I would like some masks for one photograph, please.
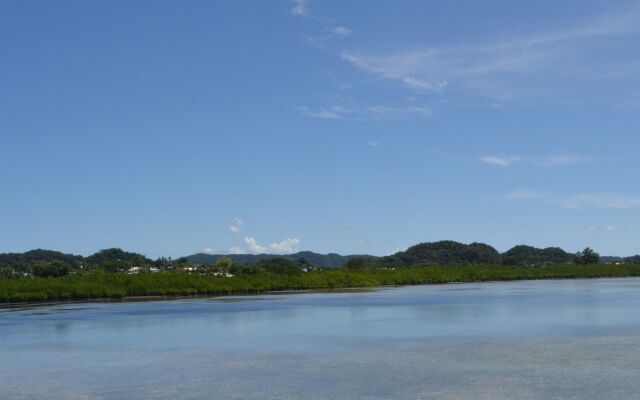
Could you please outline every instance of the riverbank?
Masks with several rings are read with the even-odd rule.
[[[174,272],[144,273],[134,275],[93,272],[74,274],[57,278],[38,278],[0,279],[0,303],[33,303],[77,300],[118,299],[155,296],[161,298],[206,295],[235,295],[258,294],[281,290],[311,290],[376,287],[386,285],[440,284],[445,283],[494,281],[620,277],[640,277],[640,264],[607,265],[603,264],[591,265],[560,264],[545,267],[514,267],[498,265],[477,265],[461,267],[447,267],[429,266],[392,269],[372,269],[356,270],[334,269],[284,275],[268,273],[245,274],[229,278],[212,275],[205,275]]]

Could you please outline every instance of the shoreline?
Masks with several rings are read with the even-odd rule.
[[[416,286],[430,286],[495,283],[537,281],[600,280],[613,279],[640,278],[638,275],[629,275],[625,276],[568,277],[507,279],[472,281],[459,281],[405,284],[397,284],[393,285],[385,284],[373,286],[361,286],[330,288],[269,290],[256,292],[239,292],[219,294],[173,295],[139,295],[119,297],[109,297],[81,298],[65,300],[61,300],[0,303],[0,313],[11,309],[66,305],[75,304],[100,303],[126,303],[183,300],[196,299],[230,298],[251,297],[288,294],[323,293],[338,293],[371,292],[387,288],[394,288]]]

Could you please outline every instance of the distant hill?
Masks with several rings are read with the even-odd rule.
[[[67,254],[58,251],[39,249],[32,250],[22,253],[0,253],[0,267],[8,267],[16,271],[26,271],[38,264],[42,263],[49,264],[55,262],[61,262],[73,269],[77,269],[81,266],[86,266],[117,262],[132,265],[148,265],[154,262],[140,254],[125,251],[115,248],[100,251],[90,256],[84,257],[79,255]]]
[[[453,265],[484,264],[498,264],[502,263],[501,255],[497,250],[490,246],[482,243],[477,243],[465,244],[453,241],[438,241],[440,242],[423,243],[410,247],[406,250],[380,259],[381,263],[393,266],[406,266],[432,263],[444,266]]]
[[[4,253],[0,254],[0,266],[6,266],[18,271],[25,271],[28,267],[41,262],[46,262],[61,261],[73,268],[77,268],[83,260],[83,257],[71,254],[66,254],[61,252],[41,249],[36,249],[21,253]]]
[[[504,264],[509,265],[525,265],[534,266],[555,263],[562,263],[571,262],[574,258],[574,254],[568,253],[561,249],[556,247],[550,247],[542,249],[524,245],[518,245],[502,254]]]
[[[324,254],[315,253],[310,251],[304,251],[295,253],[283,255],[265,254],[229,254],[225,255],[219,254],[198,253],[185,257],[189,263],[200,264],[215,263],[219,258],[226,257],[232,259],[234,263],[241,264],[252,264],[261,261],[277,258],[283,258],[292,261],[296,261],[303,259],[310,265],[318,267],[341,267],[345,265],[349,259],[356,257],[377,258],[369,255],[347,255],[345,256],[334,253]]]
[[[90,264],[99,264],[107,262],[127,262],[136,265],[150,264],[154,262],[140,254],[124,251],[118,248],[111,248],[109,249],[104,249],[92,255],[85,258],[86,262]]]
[[[429,264],[437,264],[443,266],[483,264],[494,264],[536,266],[548,264],[573,262],[575,255],[557,247],[539,248],[523,245],[519,245],[501,254],[495,248],[483,243],[464,244],[450,240],[418,244],[389,256],[379,257],[368,255],[340,255],[335,253],[323,254],[307,251],[284,255],[266,254],[215,254],[199,253],[178,259],[177,264],[184,261],[194,264],[212,264],[222,257],[229,257],[237,264],[248,265],[278,258],[283,258],[297,263],[303,259],[309,265],[326,268],[335,268],[344,267],[349,260],[356,258],[363,265],[371,267],[398,267]],[[28,271],[41,264],[63,263],[73,270],[83,266],[87,268],[99,267],[108,270],[120,271],[131,266],[149,266],[166,267],[171,265],[174,261],[164,258],[153,261],[140,254],[114,248],[100,251],[90,256],[86,257],[49,250],[37,249],[21,253],[0,253],[0,268],[8,267],[15,271]],[[604,263],[640,263],[640,255],[629,257],[604,256],[599,260]]]

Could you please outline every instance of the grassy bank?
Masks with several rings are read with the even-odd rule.
[[[105,298],[115,299],[132,296],[169,296],[250,294],[276,290],[327,289],[357,287],[373,287],[383,285],[403,285],[535,279],[560,279],[640,276],[640,264],[606,265],[565,265],[541,267],[512,267],[496,265],[478,265],[462,267],[414,267],[397,269],[327,270],[287,275],[264,273],[249,274],[228,278],[211,275],[190,274],[177,272],[145,273],[133,275],[96,272],[77,274],[56,278],[0,278],[0,303],[78,300]]]

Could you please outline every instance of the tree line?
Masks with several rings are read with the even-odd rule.
[[[284,257],[272,256],[250,259],[254,261],[246,263],[234,261],[233,257],[219,256],[212,262],[194,263],[187,257],[176,259],[162,257],[152,260],[140,254],[112,248],[102,250],[90,256],[85,257],[48,250],[37,249],[23,253],[8,253],[0,254],[0,277],[59,277],[74,273],[97,271],[109,273],[173,271],[230,274],[235,275],[239,270],[272,272],[276,270],[297,271],[307,271],[319,268],[328,268],[324,260],[318,265],[316,253],[306,252],[297,253],[297,258],[291,255]],[[486,244],[478,243],[465,244],[453,241],[440,241],[419,244],[389,256],[381,257],[367,256],[339,256],[343,259],[334,258],[338,264],[330,267],[343,267],[347,269],[370,269],[401,268],[419,265],[428,265],[448,267],[485,264],[495,265],[537,267],[558,264],[597,264],[600,260],[599,254],[588,248],[574,255],[556,247],[542,249],[524,245],[517,246],[503,253]],[[640,256],[635,256],[619,261],[627,263],[640,263]]]

